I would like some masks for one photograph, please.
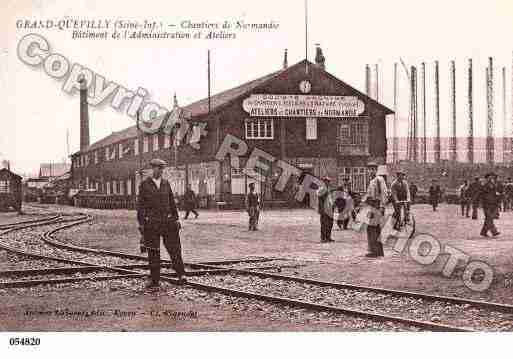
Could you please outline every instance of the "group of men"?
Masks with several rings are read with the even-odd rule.
[[[499,211],[506,212],[513,209],[513,181],[509,177],[505,183],[499,180],[497,174],[490,172],[483,177],[485,178],[476,177],[470,184],[466,179],[458,189],[461,211],[461,215],[465,217],[469,217],[470,208],[472,208],[471,219],[478,220],[478,208],[482,206],[484,214],[484,223],[480,233],[481,236],[488,237],[488,232],[491,232],[492,236],[496,236],[500,235],[493,221],[499,218]]]
[[[367,257],[380,257],[384,255],[382,243],[379,241],[381,221],[385,213],[385,207],[390,201],[394,209],[393,217],[395,228],[399,224],[402,210],[404,214],[402,218],[407,222],[409,218],[410,206],[417,192],[417,188],[414,184],[410,186],[406,180],[406,174],[402,171],[397,171],[397,177],[389,187],[386,179],[388,172],[385,165],[380,166],[372,162],[367,165],[370,180],[363,200],[367,205],[366,216],[368,247]],[[332,189],[330,177],[323,177],[323,181],[325,186],[318,191],[318,212],[320,216],[321,243],[333,242],[331,235],[335,218],[340,229],[347,229],[349,222],[357,217],[356,210],[361,202],[360,195],[352,191],[349,178],[344,178],[341,186]]]

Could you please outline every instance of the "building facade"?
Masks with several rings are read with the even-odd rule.
[[[344,177],[350,177],[355,191],[364,191],[366,187],[366,165],[369,160],[385,163],[387,150],[386,133],[386,118],[392,111],[328,73],[324,68],[324,61],[315,63],[304,60],[296,64],[237,87],[191,104],[182,108],[192,126],[204,124],[205,130],[201,136],[198,148],[185,144],[175,147],[172,136],[163,133],[151,134],[142,134],[135,126],[113,134],[91,145],[72,155],[72,185],[77,188],[93,188],[106,195],[136,196],[140,177],[149,174],[148,162],[156,157],[166,160],[169,165],[164,172],[164,177],[169,179],[175,192],[181,195],[188,183],[208,205],[217,202],[240,203],[248,189],[249,183],[258,181],[243,173],[247,156],[241,158],[238,167],[232,167],[228,157],[220,161],[216,159],[216,154],[227,135],[236,136],[248,145],[248,155],[254,147],[298,167],[302,172],[321,177],[328,176],[339,182]],[[298,177],[291,178],[284,192],[273,191],[274,185],[281,170],[273,163],[265,181],[256,184],[257,191],[268,201],[291,201]]]

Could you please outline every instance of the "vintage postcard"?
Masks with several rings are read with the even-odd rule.
[[[291,343],[300,342],[299,332],[334,334],[346,342],[349,334],[364,332],[372,341],[382,333],[445,332],[511,332],[513,328],[513,97],[513,4],[507,1],[306,1],[237,1],[7,0],[1,5],[0,90],[3,113],[0,125],[0,330],[6,353],[44,346],[54,333],[84,332],[97,335],[86,340],[92,348],[104,335],[117,334],[117,340],[144,343],[139,333],[161,332],[244,332],[245,346],[260,342],[249,332],[288,332]]]

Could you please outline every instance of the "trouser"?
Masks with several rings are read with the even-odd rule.
[[[257,228],[259,217],[259,211],[258,207],[251,207],[248,209],[249,221],[249,230],[256,230]]]
[[[321,238],[321,242],[331,240],[331,235],[333,224],[333,218],[328,215],[324,214],[320,214],[320,222]]]
[[[470,206],[470,202],[467,200],[461,200],[460,204],[461,210],[461,215],[464,216],[469,217]]]
[[[367,233],[368,247],[369,255],[376,256],[384,256],[383,245],[379,240],[380,236],[381,230],[380,226],[374,226],[368,225],[366,231],[367,229]]]
[[[478,218],[478,214],[479,202],[477,201],[473,201],[472,204],[472,219],[476,220]]]
[[[485,206],[483,207],[484,213],[484,217],[485,217],[483,226],[481,232],[482,235],[486,235],[490,230],[493,235],[494,235],[498,233],[498,231],[494,223],[494,219],[496,218],[497,212],[497,207],[495,206]]]
[[[189,209],[185,211],[185,214],[184,219],[187,219],[191,211],[197,218],[199,214],[198,213],[195,209]]]
[[[430,199],[430,202],[432,206],[434,212],[435,210],[436,212],[436,209],[438,205],[438,199]]]
[[[409,220],[409,215],[410,207],[408,203],[393,203],[394,210],[393,217],[395,220],[396,225],[394,227],[397,229],[399,223],[401,212],[401,207],[404,207],[404,220],[406,224]]]
[[[183,276],[185,273],[181,250],[179,231],[176,223],[169,223],[167,224],[161,224],[150,228],[146,228],[144,232],[144,238],[148,254],[150,273],[151,278],[154,283],[158,283],[160,278],[160,239],[162,236],[164,245],[171,259],[173,268],[178,276]]]

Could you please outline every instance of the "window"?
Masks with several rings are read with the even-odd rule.
[[[137,155],[139,154],[139,138],[136,138],[134,141],[134,154]]]
[[[344,123],[339,125],[338,134],[339,141],[340,145],[357,146],[362,146],[367,145],[368,139],[368,134],[367,123],[359,121],[360,122]]]
[[[98,151],[94,151],[94,162],[96,165],[99,161],[98,160]]]
[[[274,139],[274,130],[273,119],[247,119],[245,122],[245,127],[246,139]]]
[[[118,146],[119,158],[121,159],[123,156],[123,145],[121,142]]]
[[[9,180],[0,180],[0,193],[10,193],[10,192],[9,188],[10,184]]]
[[[149,140],[148,136],[145,136],[143,139],[143,153],[148,152],[149,150]]]
[[[110,159],[109,154],[109,148],[107,147],[105,147],[105,160],[108,161]]]
[[[306,118],[306,139],[309,140],[316,140],[317,138],[317,119],[315,118]]]
[[[159,149],[159,136],[158,134],[154,134],[153,137],[153,151],[158,151]]]
[[[129,177],[129,179],[127,179],[126,184],[127,191],[127,195],[132,195],[132,181]]]
[[[342,167],[339,172],[339,176],[338,181],[340,185],[343,183],[343,179],[347,177],[350,179],[351,186],[351,190],[357,192],[365,192],[367,188],[367,172],[366,167]]]
[[[171,145],[171,136],[167,134],[165,134],[164,137],[164,148],[169,148]]]
[[[125,194],[124,187],[124,181],[120,180],[119,183],[119,193],[120,195],[124,195]]]
[[[111,194],[111,183],[112,182],[108,181],[106,183],[106,194],[109,195]]]

